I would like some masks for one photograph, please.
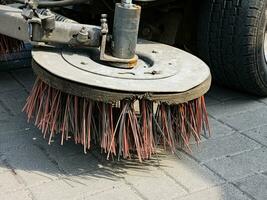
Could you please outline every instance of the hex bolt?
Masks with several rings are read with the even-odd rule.
[[[84,43],[88,41],[88,36],[89,36],[88,32],[85,27],[82,27],[77,36],[77,41],[81,43]]]

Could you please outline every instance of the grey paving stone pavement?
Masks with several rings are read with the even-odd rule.
[[[261,145],[254,141],[236,132],[230,135],[218,138],[210,138],[210,139],[203,142],[199,145],[192,145],[192,151],[193,151],[192,155],[200,162],[205,162],[223,157],[224,157],[239,153],[252,150],[256,148],[260,148],[262,146]]]
[[[235,155],[225,157],[220,159],[216,159],[206,163],[204,164],[214,171],[216,171],[221,176],[229,181],[232,181],[240,179],[257,173],[263,173],[265,170],[266,172],[267,160],[266,156],[267,152],[267,148],[263,147],[264,148],[261,148],[245,152]]]
[[[191,146],[192,152],[180,150],[172,154],[160,151],[154,159],[141,163],[133,161],[106,161],[105,156],[94,150],[85,155],[81,146],[69,141],[62,146],[60,144],[60,138],[56,137],[51,145],[47,145],[47,139],[43,139],[39,131],[32,124],[28,124],[24,114],[21,110],[35,78],[30,68],[23,69],[0,73],[1,78],[0,83],[0,200],[45,200],[49,199],[60,200],[92,200],[96,199],[101,200],[109,199],[120,200],[124,199],[151,200],[196,200],[267,200],[267,99],[255,97],[215,86],[211,90],[206,96],[207,106],[209,112],[212,134],[210,138],[205,136],[202,142],[198,145],[192,142]]]
[[[267,108],[265,107],[260,107],[262,108],[257,108],[254,110],[249,110],[249,111],[238,114],[234,114],[229,116],[224,116],[219,120],[227,124],[235,129],[239,131],[245,131],[259,127],[267,124],[266,118]]]
[[[210,188],[206,190],[200,191],[196,193],[190,194],[184,197],[176,199],[179,200],[214,200],[212,199],[221,200],[250,200],[250,198],[248,196],[232,185],[228,184],[224,184],[216,187]]]
[[[5,72],[1,72],[0,86],[1,84],[0,92],[8,91],[16,89],[21,89],[21,85],[16,81],[14,79],[10,73]]]
[[[216,105],[218,104],[209,106],[209,114],[216,118],[220,119],[221,118],[230,116],[238,114],[243,113],[250,111],[253,112],[255,109],[260,108],[264,108],[265,106],[265,104],[249,98],[245,97],[240,97],[240,98],[227,101],[221,103],[220,106]]]
[[[228,126],[228,125],[218,121],[211,117],[210,116],[209,121],[210,127],[212,135],[213,140],[215,138],[216,138],[232,134],[235,132],[236,132],[232,127]]]
[[[240,180],[234,183],[242,190],[245,191],[250,194],[253,198],[258,199],[266,199],[267,195],[267,176],[263,174],[255,174],[257,175],[253,175]]]
[[[261,126],[247,131],[245,131],[241,133],[252,139],[263,145],[265,145],[267,148],[267,139],[266,141],[267,135],[267,125],[263,125],[265,126]]]

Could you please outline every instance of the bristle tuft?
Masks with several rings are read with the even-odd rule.
[[[186,103],[175,105],[169,105],[165,103],[157,104],[145,99],[137,100],[123,100],[115,105],[107,103],[94,101],[87,98],[79,97],[64,93],[49,86],[38,78],[23,109],[27,114],[28,120],[34,120],[36,126],[42,131],[44,138],[48,138],[49,145],[56,134],[61,134],[61,144],[63,145],[65,140],[72,138],[76,144],[82,144],[85,154],[94,145],[99,146],[106,155],[108,159],[115,156],[119,158],[129,159],[137,157],[141,163],[144,160],[149,159],[156,153],[156,149],[159,145],[166,149],[173,151],[177,148],[186,148],[190,150],[190,139],[192,138],[199,144],[202,132],[209,132],[209,126],[207,113],[204,96]]]
[[[22,49],[24,48],[24,42],[7,36],[3,35],[0,34],[0,58],[6,60],[8,56],[8,54],[18,52]]]

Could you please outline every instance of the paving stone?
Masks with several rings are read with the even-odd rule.
[[[1,200],[32,200],[32,198],[30,196],[29,192],[25,190],[22,191],[12,192],[11,192],[3,194],[0,195],[1,196]]]
[[[6,105],[2,105],[4,104],[0,101],[0,121],[7,122],[5,121],[9,121],[9,120],[12,116],[12,112],[11,114],[10,110],[9,110],[4,106]]]
[[[58,174],[62,174],[59,168],[55,162],[47,155],[41,150],[26,140],[22,143],[23,140],[17,137],[17,139],[14,139],[14,143],[11,143],[10,146],[6,145],[8,148],[4,153],[3,157],[10,166],[15,170],[19,170],[31,172],[35,172],[40,175],[43,175],[43,177],[48,177],[51,179],[56,179],[58,175]],[[16,141],[19,146],[17,148],[16,145]],[[28,174],[25,174],[27,180],[27,178]],[[23,173],[21,174],[22,178],[23,178]]]
[[[267,198],[267,176],[260,174],[256,174],[258,175],[250,176],[249,177],[236,181],[235,184],[243,191],[245,191],[258,200],[266,200]]]
[[[49,162],[47,163],[55,162],[58,168],[65,173],[69,174],[77,174],[92,170],[99,169],[98,163],[94,157],[89,153],[85,155],[83,151],[83,147],[80,145],[75,145],[73,141],[65,142],[65,146],[61,146],[59,141],[57,141],[51,145],[48,145],[47,140],[44,140],[38,130],[30,130],[27,132],[23,131],[17,132],[11,132],[8,134],[0,134],[0,152],[5,153],[8,158],[14,159],[21,154],[24,154],[17,160],[21,161],[20,159],[33,159],[33,156],[38,158],[41,153],[40,161]],[[33,168],[25,165],[25,169],[31,169]],[[22,166],[18,166],[19,169]],[[15,164],[20,164],[19,162]],[[31,160],[29,161],[31,164]]]
[[[9,192],[15,192],[16,190],[20,190],[24,188],[24,185],[19,182],[16,178],[16,176],[9,171],[0,174],[0,197],[4,194]]]
[[[49,159],[47,159],[45,155],[37,148],[32,144],[31,138],[27,138],[26,134],[22,135],[20,131],[20,135],[16,135],[12,134],[4,136],[0,134],[0,152],[2,153],[0,165],[0,171],[9,171],[13,170],[16,175],[21,181],[25,186],[32,186],[36,185],[56,179],[57,179],[59,171]]]
[[[7,109],[5,110],[9,110],[12,115],[13,116],[17,115],[21,113],[26,101],[26,99],[28,95],[24,90],[20,89],[18,90],[14,90],[5,92],[1,92],[0,95],[0,105],[4,106]]]
[[[23,69],[15,70],[11,72],[14,77],[16,77],[17,80],[21,83],[22,83],[25,88],[29,91],[30,91],[35,81],[36,77],[31,68],[27,68]]]
[[[195,161],[191,159],[190,159],[182,153],[178,153],[178,157],[173,155],[169,155],[164,157],[159,158],[160,160],[160,165],[159,167],[174,180],[179,184],[185,188],[190,193],[202,190],[213,187],[213,186],[218,185],[224,182],[224,181],[214,174],[209,170],[207,168],[200,165]]]
[[[207,140],[206,138],[209,138],[209,135],[204,133],[201,135],[200,141],[198,142],[196,142],[195,138],[191,137],[189,140],[189,144],[191,145],[195,145],[196,144],[201,143]]]
[[[211,131],[211,138],[214,138],[212,139],[219,137],[229,135],[235,132],[233,129],[226,125],[212,118],[209,118],[210,127]]]
[[[83,173],[89,171],[96,170],[100,168],[99,163],[91,154],[84,155],[83,153],[78,154],[80,155],[70,156],[64,156],[64,154],[63,153],[61,158],[56,158],[57,163],[60,168],[69,175],[73,175]]]
[[[35,144],[40,148],[44,150],[51,155],[57,159],[64,158],[64,156],[71,156],[80,155],[84,156],[84,151],[83,146],[79,144],[75,144],[75,143],[73,140],[69,139],[68,141],[64,141],[63,145],[61,145],[61,134],[56,135],[53,139],[50,145],[48,145],[48,139],[44,139],[42,134],[40,130],[37,130],[35,133]],[[87,153],[90,154],[90,151]]]
[[[8,134],[16,132],[23,131],[27,132],[29,130],[33,130],[35,129],[32,123],[27,123],[27,121],[24,113],[20,113],[15,116],[11,116],[7,118],[3,119],[0,119],[0,135],[3,134],[5,135]]]
[[[2,160],[2,155],[0,158],[0,174],[8,171],[8,169],[7,169],[5,164]]]
[[[124,185],[118,185],[120,186],[115,186],[112,188],[108,190],[104,191],[102,191],[93,195],[89,195],[86,193],[80,195],[82,196],[74,199],[76,200],[105,200],[109,199],[114,200],[142,200],[135,192],[131,190],[130,186]]]
[[[78,198],[84,193],[89,196],[94,194],[98,194],[109,190],[113,188],[123,184],[123,182],[116,180],[117,181],[111,180],[109,176],[105,176],[97,177],[97,172],[89,174],[77,176],[73,176],[67,177],[63,179],[54,181],[47,183],[42,184],[42,185],[31,188],[33,194],[38,200],[57,199],[72,200]]]
[[[227,157],[221,159],[215,160],[213,160],[205,164],[209,167],[209,168],[215,171],[219,174],[226,179],[231,181],[235,180],[252,175],[256,173],[263,172],[266,170],[267,164],[267,148],[259,148],[261,149],[256,149],[251,151],[236,155]]]
[[[206,105],[209,106],[213,105],[220,104],[220,101],[214,98],[209,95],[206,95],[205,97]]]
[[[35,129],[32,124],[27,124],[25,114],[19,112],[27,95],[24,89],[30,90],[35,78],[31,69],[20,69],[12,72],[12,76],[7,73],[1,73],[0,87],[0,101],[4,102],[0,108],[0,199],[31,199],[31,194],[25,187],[30,187],[34,194],[34,199],[109,199],[140,199],[143,195],[144,199],[211,199],[230,199],[249,199],[243,193],[231,184],[224,184],[223,179],[214,174],[209,168],[229,180],[239,180],[235,183],[242,190],[246,191],[257,199],[266,194],[260,190],[266,188],[266,180],[263,175],[254,175],[266,171],[267,159],[265,148],[256,142],[232,130],[230,126],[240,130],[254,129],[242,133],[264,144],[266,143],[266,127],[257,128],[267,123],[266,117],[267,109],[265,99],[261,100],[232,91],[219,88],[215,86],[206,96],[208,111],[226,124],[210,118],[213,135],[209,140],[204,139],[198,148],[192,141],[193,156],[207,166],[203,166],[182,153],[179,159],[172,155],[159,156],[159,168],[154,160],[140,164],[133,162],[120,162],[120,164],[112,164],[115,162],[104,162],[105,156],[99,156],[89,153],[84,156],[82,145],[74,145],[71,141],[65,142],[64,146],[60,146],[60,137],[55,137],[53,143],[49,146],[42,136],[39,130]],[[13,173],[10,167],[14,169]]]
[[[234,154],[239,153],[257,148],[261,147],[261,145],[253,141],[244,136],[243,136],[238,133],[234,133],[234,134],[227,136],[217,138],[213,139],[212,138],[203,142],[198,146],[199,145],[193,145],[191,146],[192,150],[192,156],[194,157],[201,162],[207,162],[207,161]]]
[[[249,198],[239,190],[237,189],[233,186],[229,184],[225,184],[227,185],[223,185],[215,187],[205,190],[191,194],[182,198],[176,198],[175,200],[217,200],[252,200]]]
[[[135,188],[147,199],[152,200],[156,199],[167,200],[180,196],[186,195],[187,191],[181,186],[168,176],[161,170],[153,168],[148,168],[147,170],[143,169],[144,170],[127,170],[127,176],[125,176],[125,180]]]
[[[232,100],[224,102],[220,104],[216,105],[212,105],[208,107],[208,113],[214,117],[217,118],[225,117],[235,115],[241,113],[247,112],[249,111],[253,112],[255,109],[260,108],[267,108],[266,105],[260,102],[253,100],[249,98],[242,97],[242,98]]]
[[[267,124],[267,117],[266,119],[267,108],[265,107],[261,108],[259,108],[255,110],[231,116],[225,116],[221,118],[222,121],[228,124],[238,130],[241,131],[249,130],[257,127],[262,126]]]
[[[2,152],[2,154],[7,153],[17,153],[15,152],[20,151],[23,149],[31,148],[33,144],[32,142],[34,136],[33,135],[34,133],[30,130],[24,131],[6,132],[6,135],[5,132],[0,132],[0,152]]]
[[[22,89],[21,85],[16,81],[15,81],[9,73],[5,72],[0,72],[0,78],[1,76],[0,83],[0,92],[9,91],[18,89]]]
[[[40,185],[44,183],[50,182],[57,179],[60,175],[53,173],[55,174],[50,173],[52,174],[45,173],[42,171],[30,170],[22,169],[19,169],[15,170],[16,173],[19,178],[24,185],[24,186],[28,188]]]
[[[230,100],[235,99],[246,96],[252,98],[249,95],[242,93],[229,89],[218,86],[213,84],[209,92],[208,91],[208,95],[222,102]]]
[[[65,141],[63,147],[60,143],[61,137],[56,137],[54,142],[50,145],[48,145],[47,140],[45,140],[41,137],[39,135],[35,138],[34,145],[37,147],[45,154],[48,155],[50,159],[57,163],[57,166],[65,173],[69,175],[73,175],[83,173],[88,171],[95,170],[99,169],[99,163],[91,153],[91,151],[89,151],[86,155],[83,150],[83,146],[79,144],[75,144],[74,141]]]
[[[0,92],[0,120],[3,122],[1,123],[8,122],[17,115],[21,114],[21,111],[25,103],[26,95],[27,95],[25,91],[21,89],[17,89],[15,90],[7,91],[3,92]]]
[[[267,148],[267,126],[262,126],[251,130],[242,132],[242,134],[244,134],[251,138],[252,138],[262,144],[266,146]]]

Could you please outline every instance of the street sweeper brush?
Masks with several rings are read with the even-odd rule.
[[[0,58],[1,60],[6,58],[6,55],[12,53],[20,51],[24,46],[24,42],[10,37],[5,35],[0,34]],[[0,5],[2,5],[6,4],[6,1],[2,0],[0,0]]]
[[[61,145],[66,140],[73,139],[75,143],[83,145],[85,154],[92,145],[99,146],[108,157],[115,156],[126,158],[133,158],[136,154],[140,161],[150,158],[156,151],[158,145],[173,151],[177,148],[186,148],[190,149],[189,144],[191,137],[199,143],[202,131],[209,131],[208,117],[203,95],[209,90],[211,80],[208,67],[199,59],[185,52],[166,45],[142,41],[137,46],[137,54],[139,58],[137,65],[133,69],[116,68],[104,64],[97,60],[98,50],[94,49],[84,52],[56,49],[34,49],[32,53],[33,57],[33,68],[38,77],[24,108],[29,120],[33,119],[36,125],[43,133],[44,138],[48,138],[50,144],[55,134],[61,134]]]
[[[209,133],[209,126],[204,94],[209,90],[211,82],[210,70],[204,62],[189,53],[167,45],[137,39],[141,8],[128,0],[116,4],[112,36],[109,32],[106,14],[102,14],[101,19],[101,26],[94,26],[90,25],[57,21],[55,15],[48,10],[40,14],[36,13],[36,3],[27,5],[27,9],[23,11],[5,6],[0,6],[0,17],[6,19],[20,29],[19,33],[0,27],[0,33],[22,40],[30,41],[39,44],[32,49],[33,69],[38,77],[23,109],[26,113],[29,121],[33,121],[50,143],[56,135],[60,135],[62,146],[66,140],[72,140],[77,144],[83,144],[84,154],[94,146],[98,147],[107,155],[107,159],[116,157],[125,159],[138,158],[140,162],[149,158],[156,153],[156,147],[162,147],[167,150],[173,151],[177,148],[189,148],[191,138],[199,143],[202,133]]]

